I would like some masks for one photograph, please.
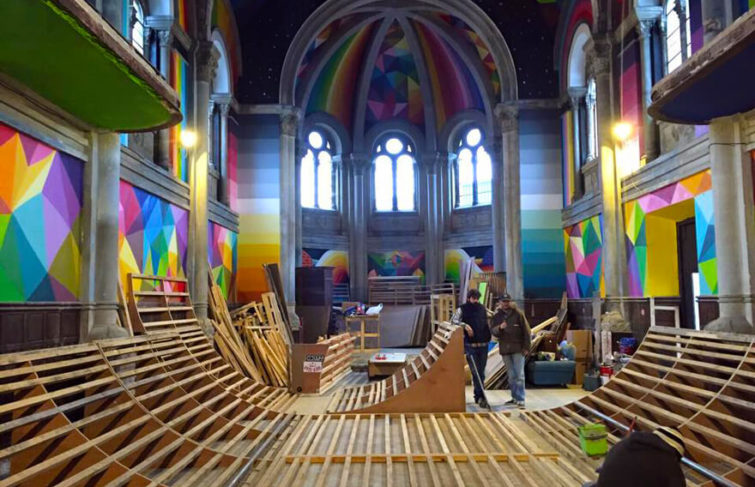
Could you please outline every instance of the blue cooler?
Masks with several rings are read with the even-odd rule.
[[[575,368],[575,361],[567,360],[559,361],[530,361],[526,367],[526,381],[532,384],[540,386],[557,385],[565,385],[571,383]]]

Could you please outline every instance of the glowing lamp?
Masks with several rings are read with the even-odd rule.
[[[616,122],[612,128],[612,134],[616,140],[620,142],[624,142],[629,139],[633,132],[633,126],[628,122]]]
[[[187,149],[195,146],[197,142],[197,135],[195,131],[189,130],[181,130],[180,135],[180,142],[181,146]]]

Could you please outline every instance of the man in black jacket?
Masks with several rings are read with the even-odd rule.
[[[485,377],[485,369],[487,361],[488,345],[491,339],[487,316],[487,310],[479,301],[481,295],[478,290],[472,289],[467,294],[467,302],[461,306],[457,312],[458,318],[465,330],[465,352],[473,378],[475,403],[484,408],[490,408],[485,400],[483,392]],[[479,380],[473,369],[475,365],[479,375]]]
[[[521,409],[525,408],[525,388],[524,369],[526,357],[529,352],[531,341],[531,331],[528,323],[524,315],[511,301],[511,297],[507,294],[503,294],[498,300],[496,312],[492,318],[491,333],[499,339],[499,350],[507,370],[512,398],[504,404],[510,406],[515,405]]]
[[[652,432],[645,432],[635,431],[614,446],[609,452],[600,470],[597,487],[632,487],[636,486],[649,487],[684,487],[686,484],[680,461],[685,452],[683,437],[678,430],[668,427],[660,427]]]

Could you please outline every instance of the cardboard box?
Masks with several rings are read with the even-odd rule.
[[[589,371],[592,363],[590,360],[577,360],[575,363],[575,367],[574,376],[572,380],[572,384],[582,386],[585,373]]]
[[[574,345],[575,349],[575,360],[580,361],[592,359],[593,353],[593,333],[589,330],[568,330],[566,336],[566,340]]]

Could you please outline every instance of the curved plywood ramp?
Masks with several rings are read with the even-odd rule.
[[[463,330],[459,327],[442,322],[424,350],[406,365],[387,379],[356,387],[346,388],[336,394],[330,404],[328,412],[390,413],[411,412],[465,412],[465,391]]]

